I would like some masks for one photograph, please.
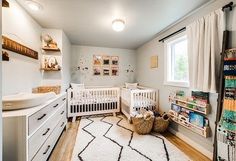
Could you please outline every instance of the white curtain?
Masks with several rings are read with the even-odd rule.
[[[223,32],[225,29],[225,15],[223,11],[219,9],[207,15],[187,26],[188,48],[189,67],[190,87],[193,89],[202,91],[215,93],[217,89],[216,88],[217,72],[219,68],[220,64],[220,54],[222,47]]]

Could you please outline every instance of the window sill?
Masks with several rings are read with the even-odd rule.
[[[181,87],[185,88],[189,88],[189,83],[187,82],[179,82],[175,81],[177,82],[173,81],[167,81],[169,82],[164,82],[164,85],[167,86]]]

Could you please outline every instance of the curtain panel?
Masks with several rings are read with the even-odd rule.
[[[218,74],[220,63],[220,55],[222,48],[223,31],[225,30],[226,19],[225,18],[225,13],[220,9],[219,9],[195,21],[188,26],[186,28],[188,40],[188,50],[189,68],[190,88],[194,90],[199,90],[201,91],[214,93],[217,92],[217,82],[216,82]]]

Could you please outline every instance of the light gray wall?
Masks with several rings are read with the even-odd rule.
[[[68,88],[71,81],[71,44],[69,40],[65,34],[66,33],[62,32],[62,45],[63,43],[62,50],[62,54],[63,52],[62,59],[63,60],[62,63],[63,68],[62,71],[63,73],[62,74],[63,78],[62,76],[62,85],[64,89]]]
[[[160,99],[160,110],[166,112],[170,109],[170,105],[168,102],[168,97],[171,91],[180,90],[184,90],[189,96],[191,91],[187,88],[181,88],[170,86],[163,85],[164,79],[164,44],[158,41],[158,40],[171,33],[189,24],[195,20],[203,16],[212,11],[222,7],[226,4],[232,0],[218,0],[205,7],[200,9],[195,13],[179,23],[175,25],[152,40],[137,49],[137,80],[140,84],[153,87],[159,89]],[[173,123],[171,127],[187,140],[184,141],[192,140],[195,145],[199,150],[203,149],[205,151],[204,154],[210,157],[213,150],[213,137],[208,138],[204,138],[184,128]],[[210,121],[210,126],[212,131],[214,131],[214,124],[216,112],[217,104],[217,94],[210,94],[210,103],[212,107],[211,113],[208,117]],[[236,21],[236,8],[233,12],[231,12],[229,29],[233,30],[233,36],[232,47],[236,47]],[[159,60],[159,67],[156,69],[150,69],[150,56],[158,54]]]
[[[2,34],[8,37],[29,47],[34,50],[38,51],[39,55],[39,60],[37,60],[21,55],[8,51],[10,57],[10,61],[4,61],[2,64],[2,88],[3,95],[5,95],[20,92],[30,92],[32,88],[40,84],[42,77],[39,68],[40,67],[41,45],[40,37],[42,30],[41,26],[34,21],[18,4],[15,0],[9,0],[11,8],[2,8]]]
[[[85,83],[85,85],[100,86],[118,86],[122,85],[126,82],[133,82],[134,80],[134,74],[136,73],[127,73],[125,70],[129,68],[129,65],[135,70],[136,65],[135,52],[134,50],[123,49],[111,48],[96,47],[86,46],[79,46],[73,45],[72,48],[72,64],[71,68],[72,72],[72,82],[77,83]],[[93,73],[93,55],[102,55],[115,56],[119,56],[119,76],[94,76]],[[84,66],[88,67],[89,69],[88,71],[83,74],[82,75],[80,71],[76,70],[79,65],[81,60],[84,62]]]

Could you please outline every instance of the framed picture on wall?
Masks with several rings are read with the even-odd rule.
[[[117,56],[111,56],[111,65],[115,66],[113,65],[119,65],[119,57]]]
[[[103,65],[110,65],[110,56],[104,56],[102,57],[103,59]]]
[[[103,76],[109,76],[110,74],[110,68],[108,67],[103,67]]]
[[[93,64],[94,66],[98,66],[102,65],[102,56],[100,55],[94,55],[93,58]]]
[[[158,68],[158,56],[151,56],[150,61],[150,68]]]
[[[98,76],[100,76],[102,71],[102,68],[100,67],[93,67],[93,75]]]
[[[111,75],[114,76],[118,76],[119,74],[119,68],[117,67],[111,67]]]

